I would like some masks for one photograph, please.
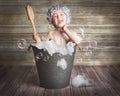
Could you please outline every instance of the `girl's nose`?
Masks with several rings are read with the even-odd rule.
[[[61,19],[61,16],[59,15],[56,17],[59,19]]]

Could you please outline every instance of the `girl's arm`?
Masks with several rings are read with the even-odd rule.
[[[68,26],[64,26],[63,30],[70,39],[70,40],[76,44],[76,46],[78,46],[81,51],[81,49],[80,45],[81,39],[77,34],[76,32],[72,32],[66,27]]]
[[[48,33],[45,41],[47,41],[51,40],[51,31],[49,32]]]

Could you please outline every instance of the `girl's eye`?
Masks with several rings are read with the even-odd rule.
[[[57,17],[57,15],[53,15],[53,17]]]
[[[60,15],[63,16],[63,14]]]

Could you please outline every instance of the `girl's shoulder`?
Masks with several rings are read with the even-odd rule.
[[[48,32],[49,35],[52,35],[56,32],[53,30]]]
[[[47,35],[47,40],[46,38],[47,41],[53,39],[54,31],[52,30],[53,31],[49,31]]]

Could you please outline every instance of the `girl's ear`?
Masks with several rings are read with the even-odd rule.
[[[54,24],[54,22],[52,18],[51,17],[51,22],[50,22],[53,26]]]
[[[49,24],[53,24],[53,20],[50,20],[48,17],[46,18],[49,23]]]
[[[49,23],[50,23],[50,19],[48,17],[46,18]]]

